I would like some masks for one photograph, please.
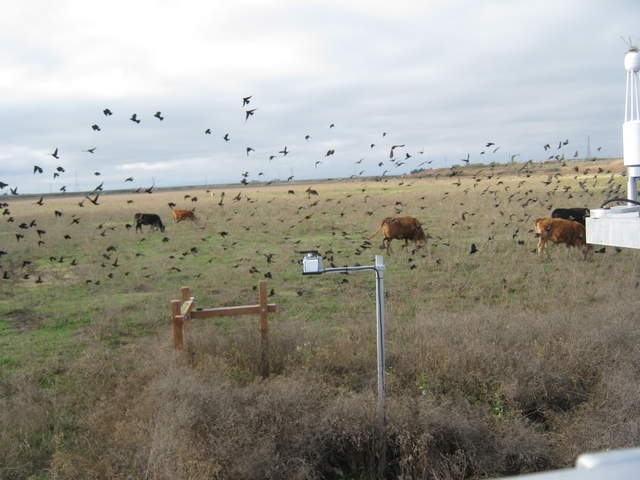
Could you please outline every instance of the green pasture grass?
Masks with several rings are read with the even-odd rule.
[[[53,337],[50,343],[39,341],[38,357],[56,354],[66,343],[71,352],[84,342],[96,339],[115,346],[167,326],[170,300],[179,296],[179,286],[190,285],[200,308],[257,303],[256,285],[269,271],[274,279],[266,279],[280,312],[271,318],[330,323],[348,315],[342,305],[353,302],[359,311],[371,313],[373,281],[367,274],[328,275],[313,279],[302,277],[298,250],[317,249],[326,255],[331,250],[336,265],[372,264],[382,239],[378,236],[371,239],[372,249],[357,248],[378,228],[382,218],[397,213],[418,216],[431,238],[425,247],[412,253],[401,248],[402,241],[392,242],[393,255],[386,257],[386,286],[397,318],[413,314],[417,302],[426,298],[447,309],[460,310],[480,304],[514,303],[536,309],[543,308],[547,284],[555,286],[553,274],[565,269],[575,270],[576,290],[584,287],[585,278],[605,260],[619,275],[633,275],[635,270],[626,260],[632,252],[597,257],[584,265],[562,247],[551,247],[550,260],[531,253],[537,243],[530,230],[536,217],[548,215],[550,205],[595,205],[604,197],[599,185],[585,195],[576,186],[581,177],[563,176],[560,183],[576,196],[569,200],[561,189],[544,198],[546,172],[528,177],[514,175],[476,181],[472,176],[334,183],[313,185],[321,194],[308,199],[301,186],[227,188],[223,207],[218,206],[219,189],[213,199],[202,191],[157,193],[152,195],[103,195],[100,206],[78,206],[79,197],[48,198],[42,208],[27,200],[11,200],[11,210],[17,222],[35,220],[44,231],[45,246],[37,246],[38,238],[30,228],[21,242],[14,242],[10,229],[3,229],[1,239],[11,252],[2,259],[3,268],[10,268],[14,279],[29,271],[31,279],[0,283],[3,299],[4,316],[12,310],[34,311],[39,321],[27,329],[16,329],[3,322],[2,340],[16,347],[3,349],[3,362],[8,365],[26,365],[29,337]],[[124,228],[138,211],[159,213],[167,227],[165,233]],[[195,204],[199,222],[173,224],[167,205],[170,200],[187,209]],[[185,194],[199,197],[198,203],[183,199]],[[478,254],[469,255],[471,242],[479,248]],[[222,319],[218,323],[232,328],[234,321]],[[530,197],[539,197],[537,202],[521,207]],[[71,217],[80,217],[80,225],[71,225]],[[21,269],[22,260],[30,260],[33,264]],[[262,254],[275,254],[270,264]],[[64,212],[62,217],[53,216],[54,209]],[[97,333],[86,335],[98,323]],[[33,283],[41,275],[44,284]],[[231,200],[240,192],[240,201]],[[118,257],[119,267],[111,266]],[[290,187],[296,194],[286,194]]]
[[[414,298],[401,286],[439,300],[449,308],[471,308],[475,302],[523,302],[531,288],[527,276],[552,271],[557,263],[530,254],[536,243],[529,230],[536,216],[546,216],[549,210],[538,203],[518,208],[529,196],[520,192],[509,204],[504,201],[521,183],[542,196],[544,176],[559,169],[552,165],[532,176],[513,175],[490,179],[468,175],[432,178],[314,184],[320,195],[307,198],[303,186],[225,188],[225,205],[217,206],[221,190],[215,190],[213,199],[204,191],[166,192],[150,195],[103,195],[99,206],[78,206],[79,197],[47,198],[42,208],[28,200],[11,202],[17,222],[33,219],[45,230],[45,246],[37,246],[37,237],[29,230],[29,237],[15,244],[8,229],[0,234],[4,244],[14,245],[2,265],[10,264],[16,275],[22,274],[22,260],[29,260],[30,280],[18,281],[19,294],[12,298],[13,308],[31,311],[35,302],[39,324],[28,330],[3,329],[5,338],[25,338],[38,333],[58,337],[49,350],[54,353],[61,341],[78,342],[78,332],[109,314],[118,318],[115,335],[99,334],[115,344],[147,334],[168,320],[168,300],[178,296],[180,285],[191,285],[201,307],[255,303],[257,282],[269,271],[274,280],[266,279],[282,314],[295,320],[314,321],[341,315],[341,293],[347,292],[366,311],[371,300],[371,279],[362,274],[305,279],[300,275],[299,250],[316,248],[323,253],[332,251],[336,265],[371,264],[381,242],[379,235],[370,240],[373,248],[355,251],[379,226],[381,218],[399,213],[418,216],[431,238],[426,247],[412,254],[402,250],[400,241],[393,242],[393,255],[387,258],[387,287],[410,314],[414,309]],[[151,232],[146,225],[141,234],[124,228],[138,211],[159,213],[167,227],[165,232]],[[194,205],[200,222],[173,224],[167,205],[170,200],[187,209]],[[563,176],[560,183],[579,196],[578,181],[594,182],[589,176]],[[4,355],[8,364],[22,364],[25,357],[8,350]],[[577,203],[592,205],[599,195],[597,183],[591,196],[583,194]],[[518,231],[503,224],[529,215]],[[551,253],[561,261],[575,262],[558,247]],[[561,190],[544,199],[550,204],[559,202]],[[527,266],[529,272],[514,273],[514,265]],[[474,242],[480,251],[472,257],[467,251]],[[489,185],[497,194],[479,194]],[[266,262],[265,253],[274,253],[273,263]],[[200,197],[197,203],[183,197],[187,195]],[[80,225],[71,225],[72,217],[80,217]],[[43,285],[32,284],[39,275],[43,278]],[[2,294],[12,295],[4,282]],[[62,217],[53,216],[54,209],[64,212]],[[112,253],[105,250],[111,245],[118,249]],[[46,355],[47,347],[40,347],[40,355]],[[231,200],[240,192],[240,201]],[[120,266],[111,266],[116,257]],[[463,221],[461,212],[469,212]],[[260,273],[250,273],[254,266]],[[72,258],[79,264],[71,267]]]

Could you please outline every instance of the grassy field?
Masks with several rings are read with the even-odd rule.
[[[0,236],[0,368],[0,478],[369,478],[377,470],[379,446],[375,427],[376,369],[374,285],[372,273],[302,277],[299,250],[317,249],[334,266],[372,264],[382,238],[367,240],[387,215],[417,216],[430,238],[425,248],[404,250],[394,241],[392,256],[385,256],[387,388],[387,478],[481,478],[570,466],[583,451],[636,446],[640,442],[638,294],[640,279],[635,251],[608,249],[583,262],[577,252],[553,246],[549,257],[538,258],[532,223],[557,207],[595,207],[625,186],[619,160],[471,167],[424,172],[422,176],[351,181],[102,195],[97,206],[79,197],[46,197],[41,207],[34,198],[7,197]],[[257,317],[239,317],[195,321],[187,331],[185,353],[176,356],[171,347],[169,302],[188,284],[200,308],[257,303],[257,281],[266,279],[270,302],[278,305],[278,313],[271,316],[271,378],[260,378]],[[163,232],[127,228],[136,212],[159,213],[168,228]],[[198,222],[171,223],[169,201],[181,208],[196,208]],[[304,190],[311,185],[320,195],[309,197]]]

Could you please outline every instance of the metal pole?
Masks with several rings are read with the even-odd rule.
[[[383,256],[376,254],[375,259],[376,285],[376,307],[377,329],[377,341],[378,385],[378,418],[383,425],[385,421],[384,403],[385,401],[385,377],[384,332],[384,265]]]
[[[637,186],[636,182],[637,178],[632,176],[628,176],[627,195],[627,199],[636,201],[637,199]],[[634,205],[630,203],[629,203],[628,205]]]

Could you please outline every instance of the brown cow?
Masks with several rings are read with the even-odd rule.
[[[178,209],[172,209],[172,213],[175,224],[185,219],[189,219],[193,221],[197,221],[194,213],[195,209],[195,208],[190,210]]]
[[[372,235],[368,238],[372,238],[381,232],[384,238],[383,243],[386,248],[387,254],[391,254],[390,245],[393,239],[400,239],[405,241],[403,248],[407,248],[409,240],[413,240],[417,246],[418,242],[425,244],[427,239],[419,221],[415,218],[410,216],[401,216],[397,217],[387,217],[383,220],[379,229]]]
[[[586,238],[585,227],[578,222],[557,218],[537,218],[535,224],[535,233],[539,236],[538,247],[538,253],[543,254],[547,241],[551,241],[556,244],[564,243],[567,247],[574,247],[579,248],[582,253],[585,260],[591,248],[586,242]]]

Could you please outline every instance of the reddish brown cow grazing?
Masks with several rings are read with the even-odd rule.
[[[387,217],[383,220],[379,229],[372,235],[368,238],[372,238],[376,235],[382,232],[384,238],[383,243],[386,247],[387,254],[391,254],[390,245],[393,239],[400,239],[405,241],[403,248],[408,247],[408,240],[413,240],[417,246],[418,242],[426,243],[427,239],[419,221],[416,218],[408,216],[400,216],[398,217]]]
[[[190,210],[172,209],[172,213],[175,224],[185,219],[189,219],[193,221],[197,220],[196,219],[194,212],[195,208]]]
[[[538,249],[539,254],[543,253],[547,242],[549,240],[556,244],[564,243],[567,247],[576,247],[581,250],[584,258],[586,259],[591,247],[586,242],[586,235],[584,226],[578,222],[557,218],[538,218],[535,223],[535,233],[539,236]]]

